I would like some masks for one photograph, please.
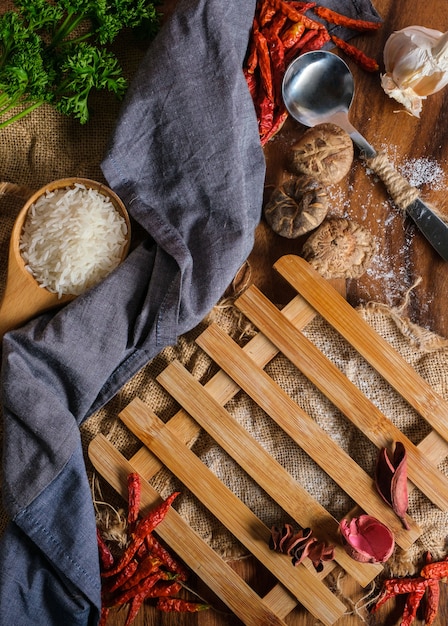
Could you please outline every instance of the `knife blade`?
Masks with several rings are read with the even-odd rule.
[[[406,207],[406,211],[421,232],[432,246],[445,261],[448,261],[448,223],[444,221],[441,217],[422,200],[419,197]]]

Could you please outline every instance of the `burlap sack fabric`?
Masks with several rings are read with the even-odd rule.
[[[58,114],[45,105],[18,123],[1,131],[0,152],[0,181],[8,183],[0,188],[0,282],[2,290],[5,280],[9,237],[15,217],[28,193],[57,178],[80,176],[103,180],[100,165],[119,110],[119,103],[110,96],[104,94],[92,101],[92,120],[85,126]],[[177,406],[154,379],[170,360],[177,358],[202,382],[214,372],[214,365],[194,343],[194,338],[202,330],[202,326],[179,340],[177,345],[166,349],[134,377],[110,403],[92,417],[81,429],[86,451],[89,441],[101,431],[128,457],[140,446],[119,421],[118,412],[136,396],[147,402],[162,420],[170,419]],[[276,458],[337,518],[341,518],[354,505],[346,497],[297,446],[292,445],[288,437],[242,393],[226,406],[245,427]],[[417,444],[427,433],[427,426],[388,385],[383,382],[341,338],[317,317],[306,329],[306,333],[386,415]],[[448,341],[414,326],[387,308],[375,305],[358,311],[375,329],[387,339],[443,397],[448,397]],[[377,452],[284,357],[279,356],[266,368],[272,376],[370,474],[373,470]],[[193,444],[193,449],[210,468],[253,509],[267,525],[286,521],[281,511],[204,433]],[[418,491],[411,496],[409,513],[424,529],[424,534],[408,555],[398,555],[393,565],[397,574],[408,573],[424,550],[429,549],[437,556],[443,554],[448,516],[431,505]],[[179,511],[212,546],[226,557],[238,557],[244,554],[242,547],[193,499],[184,496]],[[144,52],[144,47],[127,40],[120,42],[118,53],[127,74],[131,76]],[[211,316],[232,336],[242,341],[238,318],[232,307],[216,307]],[[153,479],[155,486],[164,494],[172,490],[177,484],[163,471]],[[102,494],[115,505],[122,504],[104,483]],[[89,473],[93,473],[85,453]],[[441,469],[447,473],[448,466],[446,462]]]

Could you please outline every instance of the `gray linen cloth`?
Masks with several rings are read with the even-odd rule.
[[[5,334],[2,351],[1,387],[4,418],[3,496],[11,521],[0,543],[0,621],[7,626],[50,625],[77,626],[98,623],[101,590],[93,507],[81,448],[79,425],[107,401],[149,360],[201,321],[219,299],[253,247],[255,228],[260,221],[265,167],[253,105],[241,70],[255,7],[255,0],[181,0],[173,15],[152,44],[132,84],[102,167],[109,185],[122,197],[134,219],[140,224],[147,235],[121,266],[101,283],[57,313],[42,315],[21,329]],[[346,0],[334,4],[348,14],[377,19],[377,14],[368,2]]]

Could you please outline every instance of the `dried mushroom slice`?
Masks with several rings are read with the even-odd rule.
[[[265,219],[275,233],[287,238],[296,238],[318,227],[326,216],[329,204],[327,190],[321,183],[312,177],[300,176],[286,181],[275,189],[264,209]]]
[[[295,174],[305,174],[311,176],[328,185],[337,183],[347,175],[352,165],[354,154],[353,143],[347,132],[335,124],[329,123],[322,123],[307,130],[301,138],[292,148],[290,167]]]
[[[339,218],[333,218],[325,221],[307,240],[303,245],[302,256],[325,278],[358,278],[364,273],[371,261],[376,249],[375,241],[373,237],[365,228],[350,220]]]

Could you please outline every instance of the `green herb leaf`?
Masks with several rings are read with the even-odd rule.
[[[71,115],[84,124],[89,118],[88,101],[92,89],[110,91],[119,99],[125,94],[127,84],[117,59],[106,47],[126,28],[135,30],[144,28],[147,36],[152,37],[160,27],[160,15],[156,12],[154,3],[145,0],[48,0],[14,0],[18,11],[9,11],[0,16],[0,129],[17,120],[45,102],[53,104],[62,114]],[[19,107],[18,111],[13,112],[14,107]]]

